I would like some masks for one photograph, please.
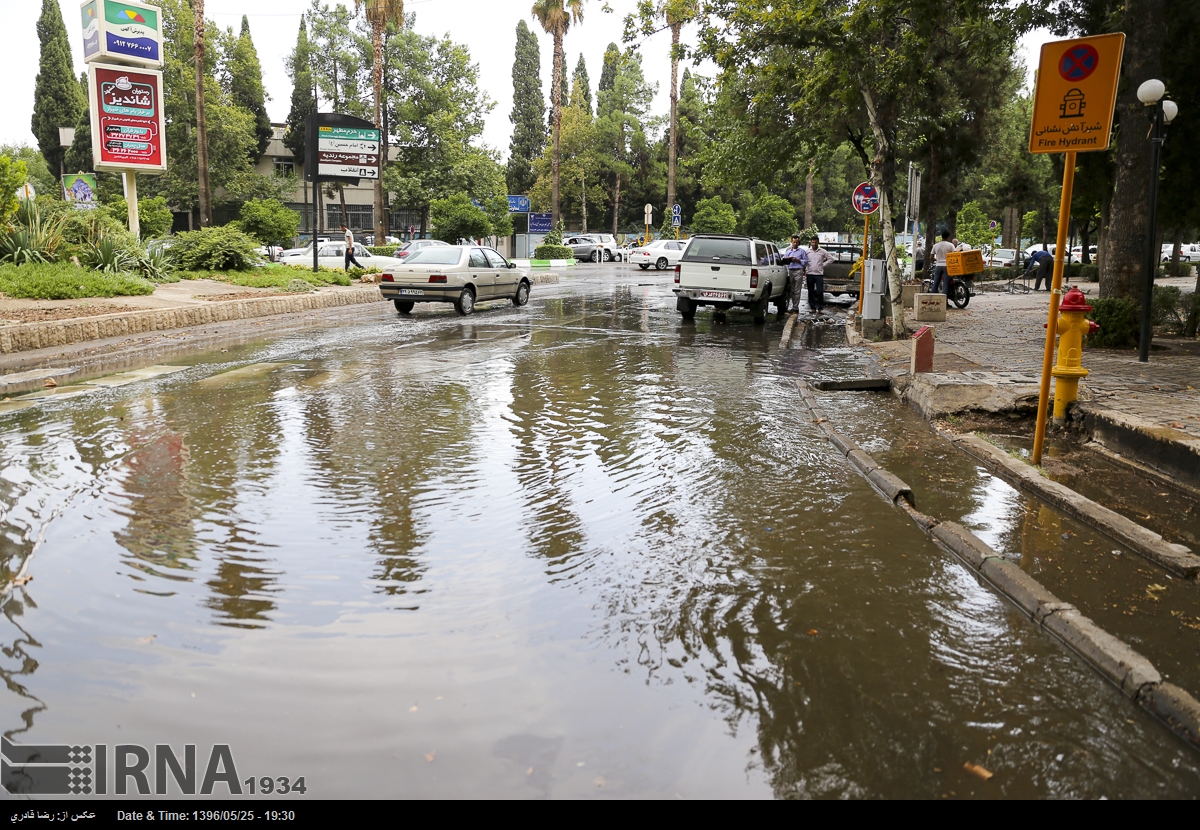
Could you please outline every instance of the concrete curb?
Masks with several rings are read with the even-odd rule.
[[[1090,403],[1082,403],[1078,408],[1083,417],[1084,428],[1093,440],[1120,453],[1135,457],[1166,476],[1177,478],[1192,487],[1200,487],[1200,440],[1186,432],[1158,424],[1136,416],[1120,412]]]
[[[1015,487],[1044,500],[1068,515],[1094,527],[1169,571],[1187,579],[1195,579],[1200,572],[1200,558],[1184,545],[1168,542],[1156,533],[1058,483],[1043,477],[1038,471],[976,435],[949,436],[950,440],[994,473]]]
[[[350,305],[383,302],[378,289],[365,287],[361,289],[326,291],[306,294],[204,303],[190,306],[119,313],[67,320],[29,323],[0,327],[0,354],[63,346],[84,341],[121,337],[241,319],[248,319]]]
[[[843,444],[853,447],[844,454],[876,488],[887,494],[881,483],[890,483],[894,504],[908,514],[938,545],[956,556],[983,580],[1024,612],[1034,624],[1056,637],[1125,694],[1155,716],[1194,748],[1200,751],[1200,702],[1185,690],[1166,682],[1150,661],[1125,643],[1102,629],[1070,604],[1062,601],[1035,579],[1007,560],[969,530],[953,522],[941,522],[918,511],[912,501],[911,488],[877,464],[872,458],[847,439],[841,438],[822,414],[808,384],[800,379],[797,383],[803,401],[822,431],[841,452]]]

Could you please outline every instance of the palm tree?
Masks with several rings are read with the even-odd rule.
[[[552,181],[552,221],[557,224],[559,217],[560,181],[560,137],[562,98],[561,92],[564,64],[563,40],[572,22],[582,23],[584,0],[537,0],[532,7],[532,13],[545,31],[552,35],[554,44],[552,90],[553,128]]]
[[[404,0],[355,0],[356,11],[364,6],[366,17],[371,27],[373,51],[373,63],[372,74],[374,98],[374,121],[377,128],[383,131],[383,36],[388,24],[404,25]],[[382,245],[386,240],[386,220],[382,175],[387,159],[389,140],[386,134],[381,133],[379,178],[374,182],[374,205],[375,245]]]
[[[195,64],[196,90],[197,148],[199,218],[201,227],[208,227],[212,225],[211,193],[209,182],[209,172],[205,107],[205,33],[204,0],[193,0],[193,11],[194,60]]]
[[[680,52],[680,35],[683,25],[692,19],[697,13],[697,0],[664,0],[663,13],[672,34],[671,67],[670,112],[669,144],[668,151],[668,183],[667,206],[668,211],[676,202],[676,178],[678,143],[678,119],[677,115],[679,91],[678,84],[678,68]]]

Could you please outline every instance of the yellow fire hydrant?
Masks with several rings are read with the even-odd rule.
[[[1084,335],[1090,335],[1099,329],[1098,324],[1085,318],[1085,314],[1093,308],[1086,303],[1085,296],[1078,288],[1072,287],[1064,297],[1059,307],[1057,360],[1051,374],[1056,378],[1054,397],[1054,421],[1059,424],[1064,421],[1068,405],[1076,400],[1079,380],[1088,375],[1089,371],[1081,366],[1081,355]]]

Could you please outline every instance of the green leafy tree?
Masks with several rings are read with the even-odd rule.
[[[602,70],[598,86],[598,92],[612,89],[618,68],[621,55],[620,50],[616,43],[610,43],[607,47],[603,57],[602,66]]]
[[[290,109],[287,119],[283,143],[292,152],[299,173],[305,164],[306,134],[306,118],[317,111],[315,82],[312,71],[312,49],[307,34],[307,21],[302,17],[300,24],[296,44],[288,61],[288,72],[293,84]]]
[[[18,205],[17,190],[27,182],[27,171],[25,163],[6,154],[0,154],[0,222],[8,222],[15,213]]]
[[[230,74],[230,96],[234,104],[247,110],[254,116],[257,145],[255,158],[265,152],[272,135],[272,129],[266,106],[267,97],[263,83],[261,64],[250,33],[248,18],[243,15],[240,33],[233,45],[229,56]]]
[[[27,182],[33,185],[37,194],[42,195],[54,196],[60,193],[61,187],[60,180],[57,174],[51,172],[45,159],[37,149],[24,145],[5,145],[0,147],[0,154],[6,155],[15,160],[23,161],[26,166]]]
[[[67,32],[62,18],[58,0],[43,0],[41,14],[35,27],[40,44],[39,71],[35,82],[34,105],[31,128],[42,154],[54,175],[58,175],[63,164],[64,152],[60,142],[59,127],[75,127],[87,103],[76,79]]]
[[[990,250],[996,233],[990,227],[990,220],[983,212],[979,203],[975,201],[970,201],[963,205],[957,216],[957,238],[976,249]]]
[[[764,192],[750,204],[744,213],[741,224],[744,233],[767,240],[776,241],[786,238],[797,229],[794,207],[788,202],[779,196]]]
[[[572,105],[564,109],[561,121],[561,136],[560,155],[561,195],[565,214],[572,219],[579,217],[583,232],[588,232],[589,200],[595,216],[595,207],[604,203],[606,195],[598,180],[600,161],[598,150],[598,135],[594,119],[589,110]],[[538,180],[531,192],[531,199],[540,206],[545,205],[550,198],[552,160],[548,150],[534,168],[538,173]]]
[[[656,88],[644,80],[640,54],[616,54],[609,86],[598,91],[597,153],[609,178],[613,233],[618,234],[623,219],[622,210],[624,204],[644,193],[648,187],[653,187],[654,176],[649,175],[650,154],[646,133],[649,110]],[[641,192],[634,186],[638,179],[643,180]],[[607,55],[616,49],[615,45],[610,45]]]
[[[733,206],[724,202],[718,195],[709,198],[700,200],[692,217],[691,226],[692,231],[696,233],[707,233],[730,234],[735,232],[737,225],[737,219]]]
[[[553,115],[552,138],[552,153],[553,151],[551,210],[554,220],[558,220],[560,204],[560,141],[561,115],[564,104],[564,63],[563,40],[572,23],[582,23],[584,0],[537,0],[532,8],[532,13],[544,29],[553,39],[552,111]]]
[[[514,126],[513,134],[510,145],[506,177],[509,192],[513,194],[528,194],[534,183],[533,163],[542,153],[546,145],[545,110],[540,74],[540,53],[537,38],[523,19],[516,26],[516,46],[512,71],[513,89],[513,106],[509,117]]]
[[[159,196],[148,198],[139,198],[138,203],[140,234],[143,239],[156,239],[164,237],[171,231],[174,217],[164,197]],[[122,196],[116,196],[104,203],[103,210],[127,229],[128,225],[128,209],[126,199]]]
[[[240,226],[243,231],[256,238],[265,245],[283,244],[296,238],[300,217],[281,202],[275,199],[249,200],[243,204],[240,213]]]
[[[476,206],[465,193],[456,193],[444,199],[434,200],[430,208],[434,237],[451,244],[456,244],[459,239],[478,239],[491,235],[491,224],[485,211]]]
[[[585,110],[589,115],[593,115],[593,104],[591,88],[584,56],[581,52],[573,74],[570,105]]]

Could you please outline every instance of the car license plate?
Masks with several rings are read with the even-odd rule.
[[[710,299],[727,300],[731,299],[731,295],[729,292],[717,291],[701,291],[700,294],[702,298]]]
[[[424,291],[421,289],[401,289],[399,294],[406,295],[413,295],[420,296],[424,294]]]

